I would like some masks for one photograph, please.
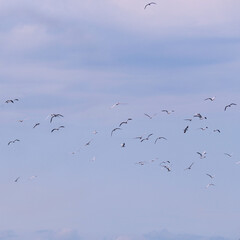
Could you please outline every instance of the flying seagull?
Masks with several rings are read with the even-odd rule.
[[[204,117],[199,113],[196,114],[192,117],[198,117],[200,120],[207,119],[207,117]]]
[[[210,177],[212,179],[215,177],[213,176],[212,175],[207,173],[206,175]]]
[[[203,131],[209,128],[207,127],[203,128],[202,126],[201,128],[198,129],[201,129]]]
[[[191,163],[191,165],[185,169],[183,170],[191,170],[192,167],[194,163],[195,162]]]
[[[226,109],[232,106],[238,105],[236,103],[232,103],[230,104],[225,106],[224,111],[228,110]]]
[[[62,128],[66,128],[64,126],[60,126],[60,127],[52,129],[51,132],[57,131],[61,129]]]
[[[145,9],[149,6],[153,4],[157,4],[155,2],[151,2],[147,4],[146,4],[144,8]]]
[[[33,127],[34,128],[40,125],[40,123],[36,123]]]
[[[63,115],[59,114],[51,114],[50,123],[51,123],[54,118],[57,117],[63,117]]]
[[[86,143],[85,146],[89,146],[92,140],[92,139]]]
[[[188,130],[189,126],[186,126],[184,130],[184,132],[185,134]]]
[[[123,124],[127,124],[129,120],[130,122],[132,119],[133,118],[128,118],[127,120],[120,123],[119,126],[120,128]]]
[[[227,153],[223,153],[227,156],[230,157],[232,157],[232,154]]]
[[[199,154],[201,159],[204,158],[206,158],[206,151],[202,152],[204,153],[197,152],[197,154]]]
[[[209,186],[214,186],[216,185],[212,183],[208,183],[210,184],[207,184],[206,188],[211,187]]]
[[[145,138],[142,138],[140,142],[142,142],[146,140],[149,140],[149,137],[153,135],[152,133],[150,134]]]
[[[214,96],[215,97],[210,97],[205,99],[205,102],[207,100],[214,101],[216,97]]]
[[[11,143],[15,143],[17,141],[21,141],[18,139],[14,139],[16,140],[10,141],[8,143],[9,146]]]
[[[8,99],[10,100],[6,100],[5,103],[14,103],[15,101],[19,101],[19,99]]]
[[[170,114],[174,112],[174,110],[168,111],[170,110],[162,110],[162,112],[167,112],[165,113]]]
[[[217,132],[220,133],[222,132],[218,129],[214,129],[213,132]]]
[[[18,182],[18,181],[20,178],[21,177],[17,177],[14,181],[14,182]]]
[[[113,133],[114,132],[117,130],[121,130],[121,128],[114,128],[111,132],[111,137]]]
[[[122,148],[125,147],[125,143],[122,143],[121,146]]]
[[[156,138],[156,139],[154,143],[156,144],[156,142],[160,139],[168,140],[164,137],[160,137]]]
[[[114,104],[110,107],[111,109],[121,104],[128,104],[126,103],[122,103],[118,102]]]
[[[190,118],[186,119],[183,120],[187,121],[192,121],[192,119],[188,119]]]

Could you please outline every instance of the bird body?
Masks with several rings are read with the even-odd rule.
[[[153,4],[157,4],[155,2],[151,2],[149,3],[144,6],[144,9],[148,8],[147,7],[152,5]]]

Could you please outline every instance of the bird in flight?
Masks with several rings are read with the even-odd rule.
[[[199,113],[196,114],[192,117],[198,117],[200,120],[207,119],[207,117],[204,117]]]
[[[222,132],[218,129],[214,129],[213,132],[217,132],[220,133]]]
[[[209,186],[214,186],[216,185],[212,183],[208,183],[210,184],[207,184],[206,188],[211,187]]]
[[[201,159],[206,158],[206,151],[202,152],[204,153],[197,152],[197,154],[199,154]]]
[[[18,181],[20,178],[21,177],[17,177],[14,181],[14,182],[18,182]]]
[[[152,133],[150,134],[145,138],[142,138],[140,142],[142,142],[146,140],[149,140],[149,137],[153,135]]]
[[[92,140],[91,138],[91,140],[87,142],[84,146],[89,146]]]
[[[133,118],[128,118],[127,120],[120,123],[119,126],[120,128],[123,124],[127,124],[129,120],[130,122],[132,119]]]
[[[61,129],[62,128],[66,128],[64,126],[60,126],[60,127],[52,129],[51,132],[57,131]]]
[[[40,123],[36,123],[33,127],[34,128],[40,125]]]
[[[202,126],[201,128],[198,128],[203,131],[209,128],[207,127],[203,128]]]
[[[210,97],[205,99],[205,102],[207,100],[214,101],[216,97],[214,96],[215,97]]]
[[[171,170],[169,166],[165,165],[160,165],[164,168],[167,169],[168,172],[172,171]]]
[[[121,128],[114,128],[111,132],[111,137],[113,133],[117,130],[121,130]]]
[[[170,114],[174,112],[174,110],[168,111],[170,110],[162,110],[162,112],[167,112],[165,113]]]
[[[16,140],[10,141],[8,143],[9,146],[11,143],[15,143],[17,141],[21,141],[18,139],[14,139]]]
[[[126,103],[122,103],[118,102],[114,104],[110,107],[111,109],[121,104],[128,104]]]
[[[127,144],[123,143],[121,145],[122,148],[126,146],[125,145]]]
[[[207,173],[206,175],[210,177],[212,180],[214,177],[214,176],[210,174]]]
[[[63,117],[63,115],[59,114],[52,114],[49,116],[51,116],[50,120],[50,124],[52,122],[55,117]]]
[[[183,119],[186,121],[191,121],[193,120],[189,118],[187,119]]]
[[[232,154],[227,153],[223,153],[227,156],[230,157],[232,157]]]
[[[168,140],[164,137],[160,137],[156,138],[156,139],[154,143],[156,144],[159,139],[161,139]]]
[[[192,162],[190,166],[183,170],[191,170],[191,169],[194,164],[194,162]]]
[[[153,4],[157,4],[155,2],[151,2],[149,3],[144,6],[144,9],[148,8],[147,7],[152,5]]]
[[[185,134],[188,130],[189,126],[186,126],[184,130],[184,132]]]
[[[8,99],[10,100],[6,100],[5,103],[14,103],[15,101],[19,101],[19,99]]]
[[[157,113],[156,113],[151,116],[148,114],[144,113],[144,115],[148,117],[150,119],[151,119],[157,115]]]
[[[225,106],[224,111],[228,110],[226,109],[232,106],[238,105],[236,103],[232,103],[230,104]]]

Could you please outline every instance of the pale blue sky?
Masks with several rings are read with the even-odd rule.
[[[239,2],[235,0],[176,0],[160,1],[144,10],[147,1],[140,0],[66,1],[34,1],[23,0],[19,1],[0,1],[0,66],[1,164],[0,185],[1,189],[0,208],[1,217],[0,228],[0,239],[74,240],[79,239],[133,240],[137,239],[146,240],[165,239],[231,240],[239,238],[240,191],[238,187],[240,166],[236,164],[240,159],[238,141],[240,90],[239,76],[240,58]],[[199,112],[209,118],[203,121],[195,119],[190,123],[183,120]],[[119,131],[110,136],[112,130],[128,118],[133,119]],[[162,161],[171,161],[172,172],[168,172],[158,164]],[[65,117],[56,119],[50,124],[47,116],[52,113],[61,113]],[[133,137],[154,133],[149,141],[140,142]],[[6,99],[19,98],[19,102],[5,104]],[[207,152],[206,159],[200,159],[196,152]],[[167,137],[168,141],[153,142],[159,136]],[[232,102],[238,103],[224,112],[224,107]],[[51,133],[52,129],[62,125],[66,128]],[[163,109],[176,110],[171,114],[161,113]],[[143,114],[157,114],[151,121]],[[21,141],[7,146],[8,142],[17,138]],[[216,186],[206,189],[206,185],[213,181]],[[203,99],[216,96],[215,101],[211,102]],[[183,171],[193,162],[192,171]],[[125,104],[110,108],[117,101]],[[189,123],[189,131],[184,135],[183,130]],[[143,166],[136,165],[140,161],[148,162]],[[206,172],[216,176],[212,181]],[[225,152],[233,154],[232,158],[225,156]],[[202,131],[198,128],[207,126],[208,130]],[[221,130],[220,134],[212,132],[217,128]],[[40,126],[32,129],[38,121]],[[127,147],[120,148],[124,141]],[[90,146],[83,146],[91,140]],[[20,176],[18,183],[13,181]],[[37,178],[29,180],[35,174]],[[99,134],[93,135],[95,129]],[[157,157],[154,163],[149,162]]]

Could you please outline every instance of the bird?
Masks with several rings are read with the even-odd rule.
[[[122,148],[125,147],[125,143],[122,143],[121,146]]]
[[[211,187],[209,186],[214,186],[216,185],[212,183],[208,183],[210,184],[207,184],[206,188]]]
[[[122,103],[118,102],[114,104],[110,107],[111,109],[121,104],[128,104],[126,103]]]
[[[227,153],[223,153],[227,156],[230,157],[232,157],[232,154]]]
[[[151,118],[153,117],[148,114],[144,113],[144,115],[148,117],[149,119],[153,119]]]
[[[192,121],[192,119],[188,118],[183,120],[187,121]]]
[[[98,133],[95,129],[93,132],[93,134],[97,134]]]
[[[156,138],[156,139],[154,143],[156,144],[156,142],[160,139],[168,140],[164,137],[160,137]]]
[[[201,128],[198,128],[203,131],[209,128],[207,127],[203,128],[202,126]]]
[[[17,141],[21,141],[18,139],[14,139],[16,140],[10,141],[8,143],[9,146],[11,143],[15,143]]]
[[[168,111],[170,110],[162,110],[162,112],[167,112],[165,113],[170,114],[174,112],[174,110]]]
[[[184,130],[184,132],[185,134],[188,130],[189,126],[186,126]]]
[[[50,122],[51,123],[54,118],[57,117],[65,117],[63,115],[59,114],[51,114],[50,117],[51,115]]]
[[[204,151],[203,153],[197,152],[197,154],[199,154],[201,159],[204,158],[206,158],[206,152]]]
[[[64,126],[60,126],[60,127],[52,129],[51,132],[57,131],[61,129],[62,128],[66,128]]]
[[[149,6],[153,4],[157,4],[155,2],[151,2],[147,4],[144,6],[144,10],[145,9]]]
[[[197,117],[201,120],[207,119],[207,117],[204,117],[199,113],[196,114],[192,117]]]
[[[17,177],[14,181],[14,182],[18,182],[18,181],[20,178],[21,177]]]
[[[91,140],[87,142],[84,146],[89,146],[92,140],[91,138]]]
[[[123,124],[127,124],[129,120],[130,122],[132,119],[133,118],[128,118],[127,120],[120,123],[119,126],[120,128]]]
[[[38,177],[35,175],[32,176],[28,179],[32,180]]]
[[[210,177],[212,179],[215,177],[210,174],[206,173],[206,175]]]
[[[40,123],[36,123],[33,127],[34,128],[40,125]]]
[[[214,129],[213,132],[217,132],[220,133],[222,132],[218,129]]]
[[[184,169],[185,170],[191,170],[191,169],[194,164],[194,162],[192,162],[190,166]]]
[[[15,101],[19,101],[19,99],[9,99],[4,102],[6,103],[14,103]]]
[[[207,101],[206,100],[214,101],[216,97],[215,96],[213,97],[209,97],[203,100]]]
[[[121,130],[121,128],[114,128],[111,132],[111,137],[113,133],[114,132],[117,130]]]
[[[146,140],[149,140],[149,137],[153,135],[152,133],[150,134],[145,138],[142,138],[140,142],[142,142]]]
[[[166,165],[162,165],[163,168],[167,169],[168,173],[169,172],[171,171],[170,167]]]
[[[236,103],[232,103],[230,104],[225,106],[224,111],[228,110],[226,109],[232,106],[238,105]]]
[[[147,162],[143,161],[138,161],[140,162],[137,162],[134,164],[143,165]]]

